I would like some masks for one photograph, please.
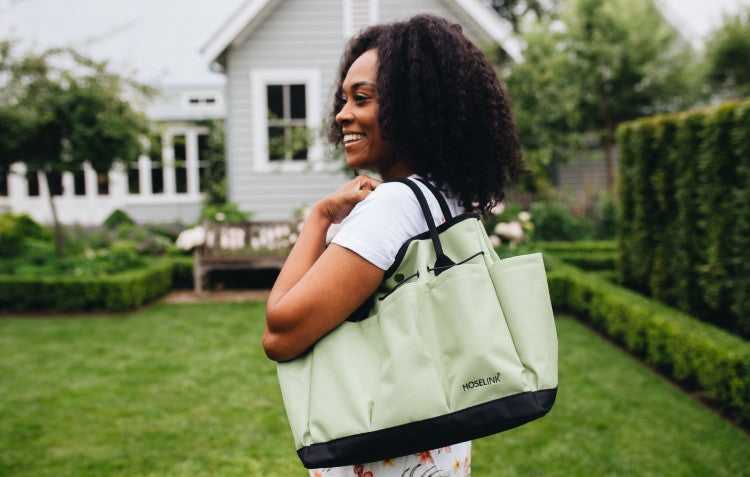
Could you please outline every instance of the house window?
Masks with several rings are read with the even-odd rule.
[[[304,84],[268,84],[267,88],[268,157],[270,161],[293,160],[306,160],[308,151],[308,136],[306,102],[306,88]]]
[[[26,175],[28,186],[28,195],[33,197],[40,195],[39,178],[36,170],[29,170]]]
[[[164,181],[162,163],[158,161],[151,160],[151,172],[152,194],[160,194],[164,193]]]
[[[197,138],[198,159],[199,181],[199,191],[203,194],[207,189],[207,185],[210,180],[208,167],[209,143],[209,136],[206,134],[199,134]]]
[[[74,195],[79,196],[86,196],[86,190],[85,171],[82,169],[73,172],[74,191]]]
[[[109,195],[109,181],[108,172],[102,173],[97,173],[97,191],[98,195]]]
[[[220,93],[215,91],[205,91],[203,92],[190,92],[182,94],[182,103],[185,108],[190,109],[212,110],[220,108],[222,104]]]
[[[128,173],[128,193],[136,195],[140,193],[140,174],[139,165],[137,161],[129,165],[127,169]]]
[[[172,138],[173,143],[174,159],[175,183],[175,189],[176,193],[187,193],[187,178],[186,155],[186,137],[183,135],[177,135]]]
[[[62,174],[58,171],[46,171],[46,178],[49,191],[53,196],[61,196],[63,192],[62,179]]]
[[[0,196],[5,197],[9,196],[8,195],[8,171],[1,168],[0,169]]]

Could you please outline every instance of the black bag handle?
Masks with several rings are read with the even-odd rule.
[[[443,195],[436,186],[429,181],[425,179],[420,177],[416,177],[416,181],[417,180],[425,185],[432,193],[435,197],[438,202],[441,209],[443,215],[446,221],[452,218],[452,213],[451,215],[450,209]]]
[[[421,189],[416,183],[409,179],[403,178],[393,178],[387,182],[399,182],[405,184],[412,190],[416,197],[422,210],[436,254],[436,261],[433,269],[436,276],[455,264],[444,252],[434,220],[426,199]],[[438,196],[442,195],[438,191]]]

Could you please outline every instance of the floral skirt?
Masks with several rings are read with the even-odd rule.
[[[471,442],[462,443],[429,451],[377,462],[341,467],[321,469],[310,469],[310,477],[401,477],[405,475],[417,477],[466,477],[471,475]]]

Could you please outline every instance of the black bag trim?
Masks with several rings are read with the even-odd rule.
[[[519,426],[547,414],[555,402],[557,392],[557,388],[544,390],[525,392],[505,397],[448,414],[411,423],[371,432],[336,439],[323,443],[317,443],[298,449],[297,453],[306,468],[324,468],[368,463],[430,450],[490,435]]]
[[[409,245],[412,241],[430,239],[431,235],[429,230],[412,237],[405,241],[400,248],[396,255],[394,262],[389,269],[385,272],[384,279],[385,280],[391,277],[396,271],[401,264]],[[475,219],[479,219],[478,214],[471,212],[466,213],[455,216],[443,223],[437,226],[438,233],[440,233],[456,224],[465,220]]]

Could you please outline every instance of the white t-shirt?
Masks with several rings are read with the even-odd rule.
[[[394,262],[398,251],[405,241],[414,236],[427,231],[428,227],[418,201],[412,190],[405,184],[394,182],[381,184],[361,202],[355,206],[351,213],[343,221],[332,242],[353,251],[381,269],[388,270]],[[413,180],[425,195],[436,225],[445,222],[439,203],[427,186],[417,180]],[[456,198],[452,198],[443,193],[452,216],[464,213]],[[412,175],[409,179],[416,179],[417,175]]]

